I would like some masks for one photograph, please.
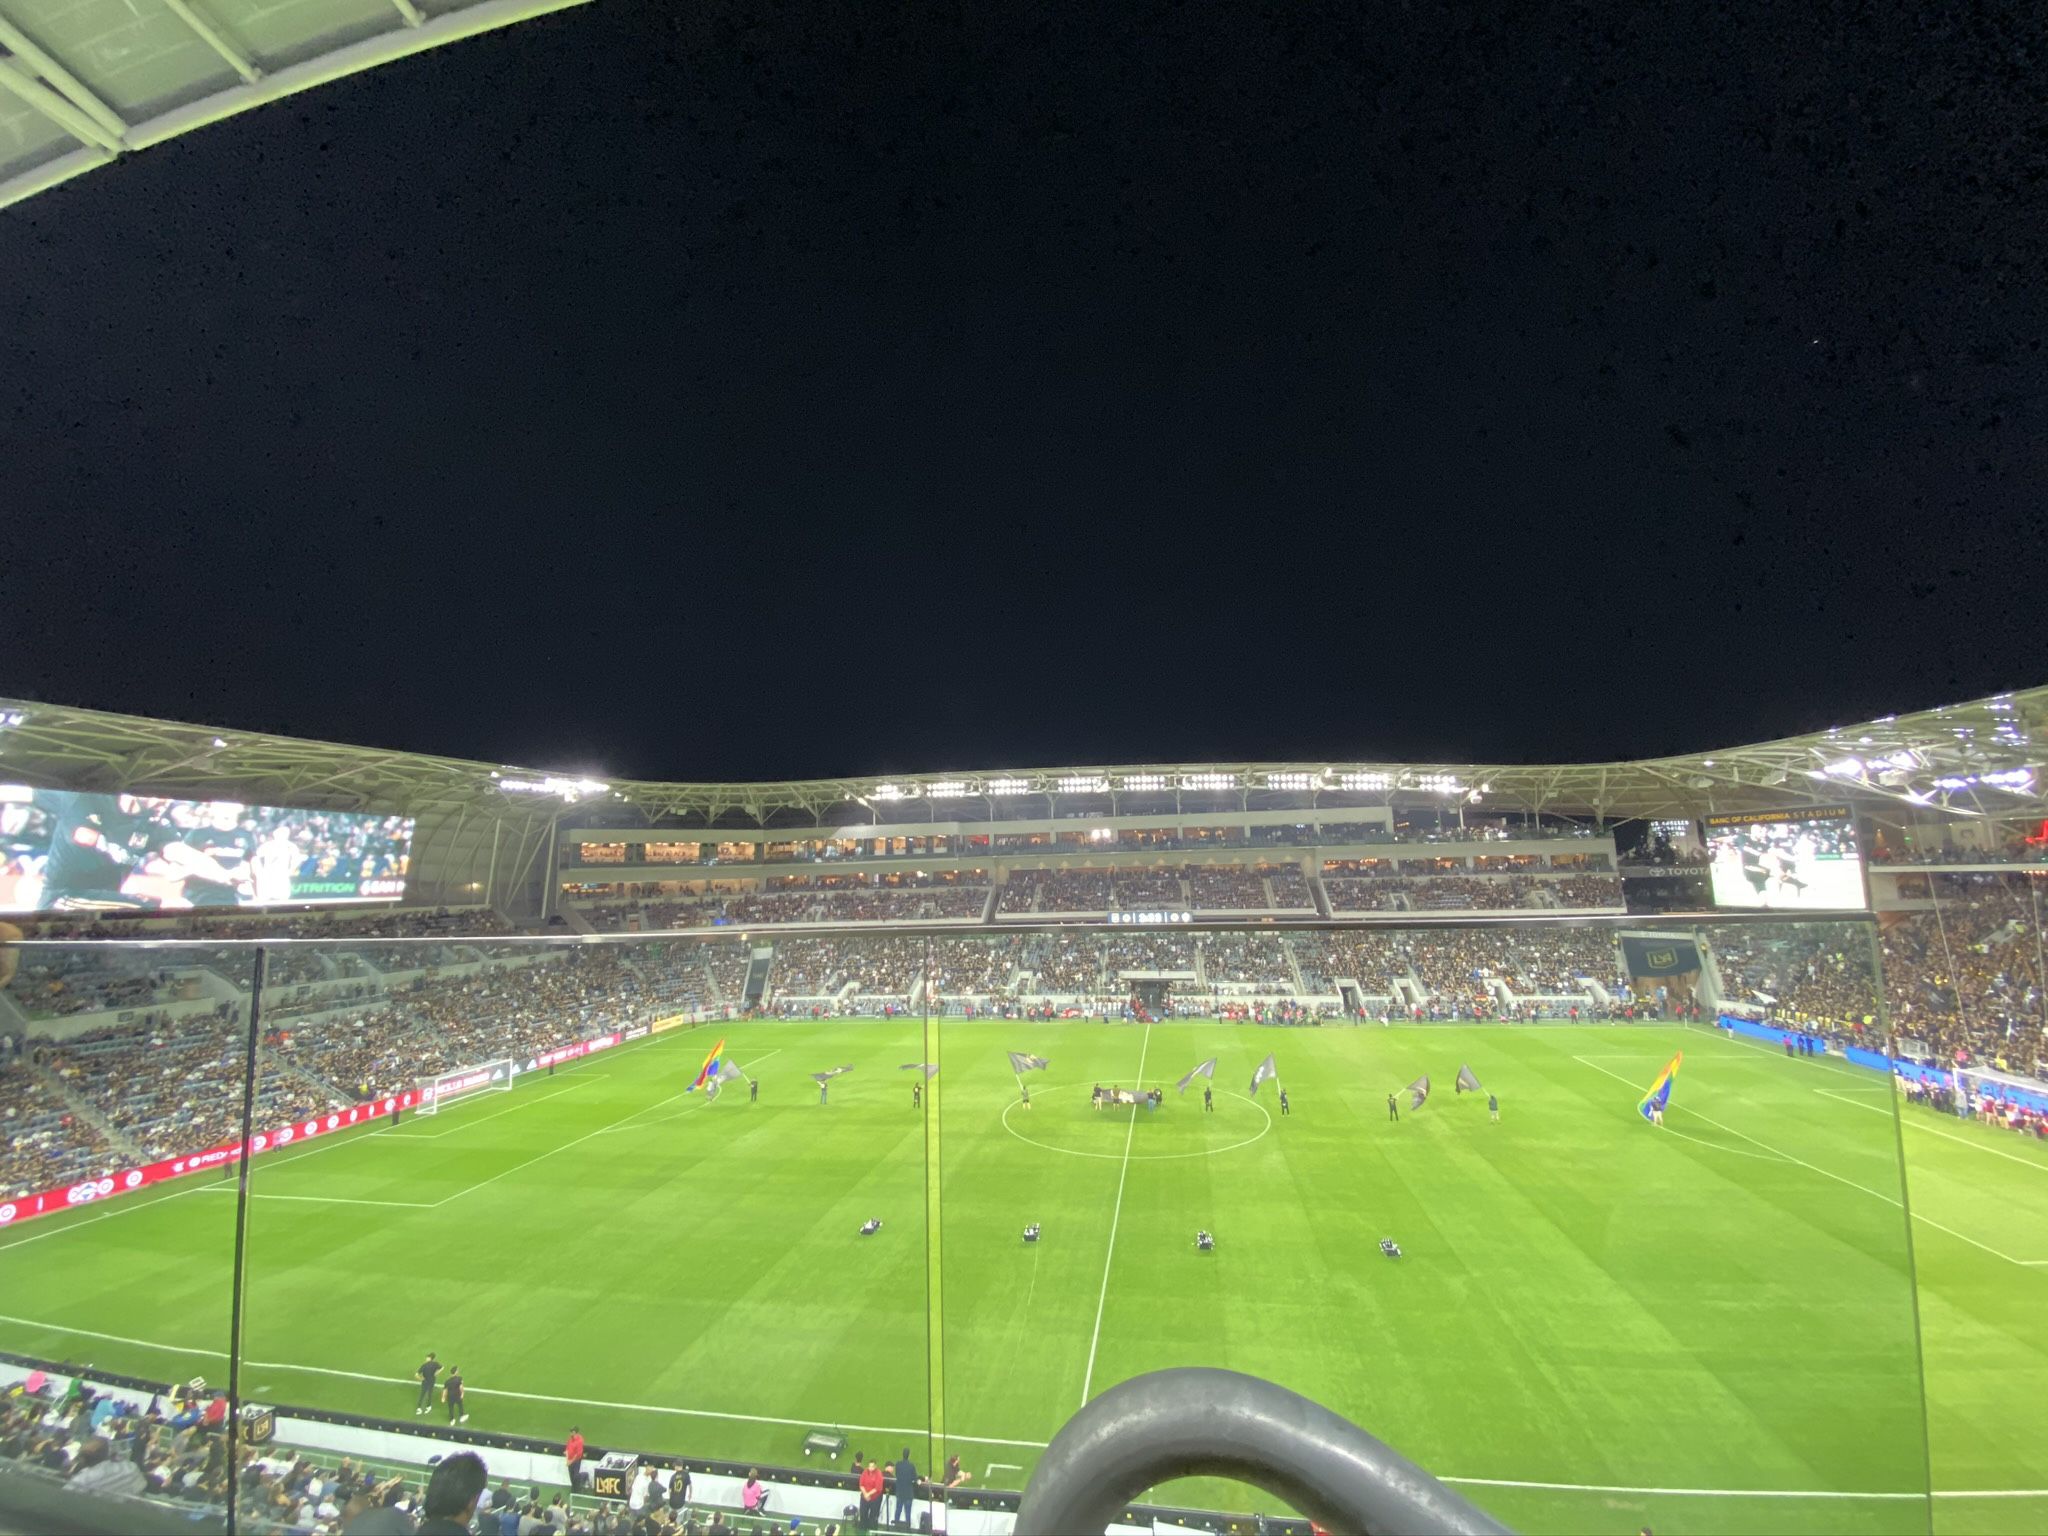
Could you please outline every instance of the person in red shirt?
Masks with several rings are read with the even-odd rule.
[[[581,1466],[585,1453],[585,1443],[580,1431],[580,1427],[572,1426],[571,1433],[565,1445],[563,1453],[570,1485],[573,1490],[582,1488]]]
[[[207,1405],[203,1412],[202,1421],[204,1427],[210,1430],[219,1430],[225,1426],[228,1410],[228,1399],[223,1395],[216,1395]]]
[[[870,1460],[859,1478],[860,1503],[859,1510],[859,1523],[864,1528],[875,1529],[878,1523],[884,1486],[884,1479],[877,1462]]]

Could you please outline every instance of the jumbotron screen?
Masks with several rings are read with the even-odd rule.
[[[408,817],[69,791],[0,785],[0,912],[180,911],[198,908],[257,908],[393,901],[403,896],[415,823]]]
[[[1717,906],[1768,909],[1853,909],[1865,906],[1862,865],[1853,818],[1847,807],[1829,807],[1808,811],[1766,812],[1706,817],[1703,825],[1710,857],[1713,898]]]

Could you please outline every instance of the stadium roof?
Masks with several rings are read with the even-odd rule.
[[[0,208],[120,157],[271,101],[404,57],[588,0],[0,0]]]
[[[620,812],[683,825],[780,826],[984,820],[1036,798],[1108,809],[1132,801],[1149,811],[1185,796],[1203,810],[1226,802],[1269,807],[1374,803],[1477,803],[1482,809],[1622,820],[1844,803],[1866,810],[1957,816],[2048,817],[2048,687],[1765,743],[1633,762],[1551,765],[1340,762],[1181,764],[953,772],[892,777],[741,783],[604,782],[516,767],[166,722],[53,705],[0,700],[0,781],[101,791],[132,790],[260,803],[444,814],[482,822],[547,820],[615,805]]]

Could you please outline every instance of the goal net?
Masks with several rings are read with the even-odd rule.
[[[508,1090],[513,1086],[514,1064],[509,1058],[463,1068],[420,1083],[417,1114],[434,1115],[442,1107],[481,1093]]]

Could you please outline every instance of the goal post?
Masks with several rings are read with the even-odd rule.
[[[420,1082],[416,1114],[435,1115],[443,1106],[487,1092],[509,1091],[513,1085],[516,1064],[510,1059],[502,1059],[455,1070]]]

